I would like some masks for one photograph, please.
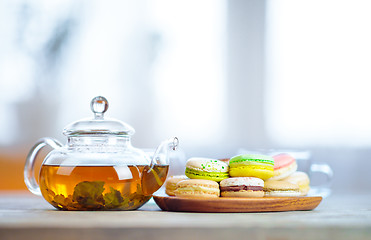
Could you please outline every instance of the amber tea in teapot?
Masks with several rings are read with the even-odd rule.
[[[169,169],[168,156],[168,149],[175,150],[178,144],[178,138],[169,139],[162,142],[151,157],[138,148],[134,148],[131,144],[131,137],[134,133],[134,129],[129,125],[120,121],[111,119],[105,119],[103,115],[108,108],[108,101],[103,97],[95,97],[91,103],[91,108],[95,115],[93,119],[82,120],[72,123],[65,128],[64,133],[67,137],[67,144],[64,146],[54,139],[48,138],[42,138],[34,145],[27,157],[24,171],[25,183],[32,193],[43,196],[55,208],[63,210],[135,210],[144,204],[151,198],[153,193],[161,187],[165,181]],[[38,185],[34,175],[34,164],[39,150],[48,145],[54,149],[45,158],[41,167]]]
[[[63,166],[43,165],[40,174],[40,189],[44,198],[56,208],[66,210],[109,210],[113,209],[130,210],[139,208],[151,198],[153,192],[160,188],[164,182],[166,178],[168,170],[168,165],[156,165],[149,171],[149,166],[74,166]]]

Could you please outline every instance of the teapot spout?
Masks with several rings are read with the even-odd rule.
[[[161,187],[164,183],[166,179],[168,171],[169,165],[169,150],[175,151],[179,143],[178,137],[175,137],[164,141],[159,145],[154,154],[152,158],[150,166],[148,166],[143,170],[142,177],[142,190],[145,195],[151,195]]]
[[[179,144],[179,141],[177,137],[173,137],[175,138],[171,138],[164,141],[158,146],[152,158],[150,166],[151,170],[155,165],[169,165],[169,150],[175,151],[177,148]]]

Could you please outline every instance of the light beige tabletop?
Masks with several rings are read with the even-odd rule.
[[[314,210],[308,211],[261,213],[193,213],[167,212],[161,211],[153,201],[146,204],[140,210],[132,211],[104,211],[96,212],[62,211],[56,210],[40,197],[23,192],[2,192],[0,196],[0,239],[27,239],[34,240],[49,239],[53,240],[66,239],[172,239],[180,240],[207,239],[307,239],[371,239],[371,194],[333,195],[323,200],[321,204]]]

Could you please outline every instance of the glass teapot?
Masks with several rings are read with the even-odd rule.
[[[131,144],[131,137],[135,131],[130,125],[117,120],[104,118],[104,114],[108,108],[108,102],[104,97],[98,96],[91,101],[91,109],[94,114],[94,118],[81,120],[70,124],[65,128],[63,133],[67,136],[68,141],[66,146],[51,138],[41,138],[31,149],[27,157],[24,170],[24,179],[29,190],[36,195],[41,195],[55,208],[63,210],[133,210],[138,208],[148,201],[154,192],[162,186],[166,178],[169,166],[168,150],[176,150],[179,141],[176,137],[162,142],[151,157],[138,148],[134,148]],[[38,152],[45,146],[49,146],[54,149],[44,158],[40,171],[38,185],[34,173],[34,165]]]

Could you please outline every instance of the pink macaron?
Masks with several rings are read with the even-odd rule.
[[[273,156],[274,162],[274,176],[269,179],[272,180],[279,180],[285,178],[289,176],[297,170],[297,164],[295,158],[294,158],[288,154],[283,153]]]

